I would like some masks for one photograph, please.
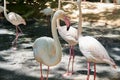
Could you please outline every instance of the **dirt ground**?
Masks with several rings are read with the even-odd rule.
[[[28,30],[26,32],[23,28],[23,32],[26,34],[19,38],[18,44],[18,48],[17,50],[13,50],[11,47],[11,43],[14,38],[14,31],[10,29],[9,28],[9,24],[5,23],[0,25],[1,26],[0,30],[0,40],[3,42],[0,42],[0,80],[39,80],[40,78],[40,68],[39,64],[34,58],[33,54],[32,45],[34,41],[38,36],[39,38],[39,31],[40,29],[42,34],[42,28],[44,32],[47,29],[43,29],[43,25],[42,27],[35,27],[34,29],[30,30],[29,27],[32,26],[36,26],[36,21],[35,23],[31,25],[31,23],[27,25],[26,29]],[[91,12],[90,14],[88,14],[84,13],[83,16],[84,20],[82,26],[83,24],[83,35],[87,35],[95,37],[96,39],[100,41],[107,50],[109,54],[113,59],[117,65],[117,69],[113,69],[112,67],[107,64],[97,64],[97,79],[95,80],[120,80],[120,29],[119,25],[117,21],[119,21],[118,17],[114,20],[109,20],[104,16],[103,15],[100,19],[96,19],[97,15],[93,17],[95,17],[96,18],[90,17]],[[69,48],[67,43],[59,37],[61,42],[62,46],[63,55],[61,59],[61,62],[55,66],[51,67],[50,69],[49,80],[86,80],[87,72],[87,63],[85,58],[81,53],[79,50],[78,46],[77,44],[74,48],[75,54],[74,75],[65,77],[61,76],[66,72],[69,58]],[[94,69],[93,68],[93,64],[91,64],[90,79],[91,80],[93,80]],[[43,71],[45,77],[46,75],[47,68],[44,64],[43,66]],[[115,7],[114,9],[116,14],[120,13],[119,12]],[[76,26],[79,24],[75,23],[73,25],[74,27],[78,27]],[[102,16],[104,12],[107,12],[105,11],[100,13]],[[117,24],[113,24],[109,21],[113,21],[113,23],[115,23]],[[90,4],[91,6],[91,3],[88,3],[88,8]],[[42,26],[38,24],[37,24],[37,26]],[[111,23],[109,25],[108,21],[109,22]],[[92,13],[92,15],[96,15],[94,14]],[[74,19],[73,17],[73,21],[74,23]],[[110,10],[108,9],[107,9],[108,11]],[[118,9],[119,11],[119,6]],[[84,16],[86,15],[87,17]]]

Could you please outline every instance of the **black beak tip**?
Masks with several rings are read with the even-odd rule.
[[[71,26],[67,27],[67,31],[71,28],[69,27]]]

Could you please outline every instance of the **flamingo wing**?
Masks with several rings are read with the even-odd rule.
[[[71,45],[74,45],[78,43],[77,40],[77,29],[76,29],[72,27],[70,27],[70,28],[67,32],[67,27],[65,26],[61,26],[63,27],[58,27],[58,31],[61,37],[67,42]]]
[[[33,48],[35,59],[39,62],[44,63],[42,64],[46,64],[46,61],[50,61],[48,60],[53,57],[55,55],[56,51],[55,44],[54,45],[54,40],[52,38],[46,37],[41,37],[37,39],[36,39],[34,43]]]
[[[88,60],[93,62],[104,63],[105,62],[110,64],[110,61],[112,64],[113,61],[109,56],[106,50],[101,43],[94,38],[89,36],[86,36],[79,39],[79,45],[80,49],[83,54]]]
[[[8,17],[10,22],[14,25],[17,25],[22,24],[26,25],[26,22],[25,21],[20,15],[13,12],[9,12],[11,13],[8,13]]]

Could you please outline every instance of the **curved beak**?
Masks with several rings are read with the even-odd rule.
[[[68,17],[66,16],[64,16],[64,21],[67,27],[67,32],[69,30],[70,26],[70,21]]]

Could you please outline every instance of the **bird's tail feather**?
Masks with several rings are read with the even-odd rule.
[[[112,68],[117,69],[117,65],[116,64],[111,66],[114,67]]]
[[[114,59],[104,59],[104,61],[110,65],[115,69],[117,68],[117,66],[113,60]]]

